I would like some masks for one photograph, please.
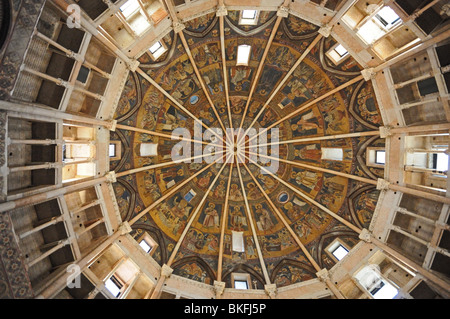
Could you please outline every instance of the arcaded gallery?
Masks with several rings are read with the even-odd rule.
[[[0,299],[296,299],[450,299],[449,141],[450,125],[450,0],[0,0]]]

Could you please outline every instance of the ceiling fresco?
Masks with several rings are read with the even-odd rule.
[[[159,244],[153,258],[162,265],[166,263],[194,211],[201,206],[182,243],[173,263],[174,274],[212,285],[217,276],[220,239],[229,173],[232,168],[225,230],[222,279],[229,283],[231,272],[248,272],[254,285],[262,289],[265,281],[251,226],[253,220],[263,259],[272,282],[280,287],[315,278],[315,270],[244,166],[239,166],[245,190],[241,186],[236,166],[227,165],[219,174],[223,164],[216,164],[207,169],[152,210],[133,225],[133,236],[138,237],[145,231]],[[179,37],[172,31],[162,39],[168,50],[156,62],[146,53],[140,58],[141,68],[177,101],[209,127],[230,127],[223,74],[223,62],[226,66],[233,128],[239,128],[253,82],[276,18],[276,12],[261,12],[257,26],[239,26],[239,12],[230,10],[225,18],[226,61],[222,61],[218,18],[213,13],[185,22],[185,37],[220,119],[215,114],[195,74],[194,69]],[[330,37],[320,40],[274,96],[253,127],[265,128],[288,116],[277,126],[280,130],[280,141],[374,130],[383,125],[371,82],[358,82],[290,117],[299,107],[360,75],[361,68],[351,56],[337,66],[324,54],[337,42]],[[358,235],[284,184],[279,179],[359,227],[369,227],[379,193],[374,187],[342,177],[293,165],[280,161],[276,176],[262,174],[258,166],[248,162],[247,167],[320,266],[330,269],[335,263],[323,250],[338,236],[351,248],[358,242]],[[267,56],[242,125],[248,128],[266,102],[294,65],[297,60],[318,35],[318,27],[291,15],[281,23]],[[331,140],[289,143],[278,146],[280,159],[370,178],[383,177],[383,169],[366,166],[367,147],[384,147],[384,140],[370,137],[356,137]],[[177,127],[188,128],[193,134],[194,120],[141,76],[130,72],[115,115],[118,123],[169,134]],[[181,163],[118,178],[114,188],[123,220],[130,220],[173,188],[206,166],[202,163]],[[111,133],[111,140],[121,142],[121,159],[110,163],[111,169],[117,172],[170,161],[171,149],[178,141],[119,129]],[[239,44],[252,45],[249,66],[236,66],[236,51]],[[322,160],[322,148],[342,147],[343,161]],[[158,143],[158,156],[144,157],[139,154],[140,143]],[[232,231],[243,232],[245,252],[232,251]],[[217,175],[217,181],[204,201],[203,196]],[[245,211],[244,195],[248,200],[250,212]]]

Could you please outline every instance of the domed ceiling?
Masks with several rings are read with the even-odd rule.
[[[293,162],[371,178],[383,177],[383,169],[366,166],[366,148],[371,147],[384,147],[384,140],[371,136],[335,139],[302,141],[279,144],[280,163],[276,176],[261,173],[260,167],[250,162],[239,165],[240,174],[235,164],[214,164],[132,225],[135,239],[146,231],[159,245],[153,257],[161,266],[167,262],[197,206],[201,205],[171,265],[175,274],[209,284],[217,279],[222,218],[228,205],[224,237],[222,280],[229,283],[231,272],[248,272],[254,285],[262,289],[266,283],[258,253],[258,244],[271,282],[280,287],[315,278],[316,271],[254,180],[252,174],[320,267],[330,269],[335,263],[324,250],[337,236],[351,248],[359,241],[356,233],[306,199],[311,198],[360,228],[368,228],[380,193],[373,186],[342,177],[294,165]],[[360,75],[361,67],[351,56],[337,66],[324,54],[337,43],[331,36],[320,40],[287,80],[255,123],[254,128],[266,128],[280,120],[280,141],[377,130],[382,121],[371,83],[362,80],[295,114],[303,105]],[[291,15],[282,20],[269,51],[247,112],[245,108],[254,79],[276,19],[276,12],[260,12],[258,24],[251,26],[239,25],[239,11],[228,11],[225,22],[226,66],[233,128],[239,128],[244,115],[243,128],[248,129],[263,106],[302,54],[318,35],[319,27]],[[225,90],[220,41],[219,18],[213,13],[185,22],[184,34],[197,66],[220,118],[216,116],[200,84],[180,38],[173,31],[161,39],[168,49],[156,62],[146,53],[139,59],[141,68],[176,100],[210,128],[230,127]],[[130,73],[115,115],[117,123],[168,134],[178,127],[188,128],[193,134],[194,120],[138,73]],[[180,163],[158,169],[153,169],[118,179],[114,186],[123,221],[130,220],[174,187],[207,166],[203,163]],[[179,141],[119,129],[111,133],[111,140],[122,142],[122,159],[109,163],[116,172],[170,161],[171,148]],[[252,45],[249,66],[236,66],[237,46],[241,44]],[[322,160],[322,148],[343,148],[343,161]],[[158,143],[158,156],[144,157],[139,155],[140,143]],[[245,252],[233,252],[232,231],[243,232]],[[219,173],[219,177],[204,201],[203,197]],[[228,182],[230,186],[229,198],[226,202]],[[245,195],[251,212],[247,212]],[[255,226],[256,238],[252,231],[252,222]]]

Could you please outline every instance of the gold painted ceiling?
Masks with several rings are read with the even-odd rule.
[[[214,13],[186,22],[183,32],[219,118],[215,114],[201,86],[180,38],[173,31],[162,39],[168,50],[156,62],[146,53],[139,59],[141,68],[178,102],[210,128],[230,127],[222,63],[226,63],[231,114],[233,128],[249,128],[265,103],[270,102],[252,126],[257,129],[270,127],[279,121],[280,141],[300,140],[279,145],[280,164],[276,175],[262,175],[259,166],[247,161],[245,165],[230,165],[216,164],[207,169],[133,224],[133,235],[136,239],[146,232],[159,244],[153,257],[161,265],[167,263],[185,228],[189,228],[172,263],[174,274],[209,284],[217,279],[222,221],[225,212],[222,280],[230,284],[230,273],[235,272],[248,272],[255,287],[263,288],[265,281],[262,260],[272,283],[280,287],[315,278],[316,271],[290,233],[284,222],[293,230],[320,267],[329,269],[336,263],[324,250],[337,237],[351,247],[358,242],[357,234],[309,201],[314,200],[360,228],[368,228],[380,193],[373,186],[312,169],[316,167],[372,178],[383,177],[383,170],[366,166],[366,148],[384,146],[384,140],[374,137],[361,137],[303,141],[299,139],[374,130],[383,124],[371,84],[362,80],[306,108],[301,107],[359,75],[362,69],[351,56],[337,66],[324,54],[337,42],[331,37],[321,39],[292,74],[287,74],[302,54],[318,35],[318,27],[291,15],[281,23],[269,51],[259,78],[255,77],[276,18],[276,12],[261,12],[257,26],[239,26],[239,11],[228,11],[225,21],[226,61],[222,61],[218,18]],[[188,128],[193,134],[195,121],[138,73],[130,73],[115,115],[118,123],[168,134],[178,127]],[[182,163],[119,178],[114,187],[123,220],[131,220],[139,213],[191,176],[208,165],[203,163]],[[178,141],[119,129],[111,134],[111,140],[121,142],[121,159],[111,162],[111,170],[120,171],[171,161],[171,149]],[[236,51],[239,44],[252,45],[249,66],[236,66]],[[322,148],[343,148],[343,161],[322,160]],[[158,157],[140,157],[140,143],[158,143]],[[232,231],[243,232],[245,252],[232,252]],[[255,79],[256,85],[247,112],[245,106]],[[200,204],[200,210],[190,225],[189,220]],[[202,200],[211,185],[211,192]],[[292,164],[307,164],[308,168]],[[227,197],[228,182],[231,190]],[[244,198],[248,200],[249,213]],[[268,197],[260,191],[261,186]],[[281,214],[275,212],[274,205]]]

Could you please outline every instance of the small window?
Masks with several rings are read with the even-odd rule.
[[[347,55],[348,53],[348,52],[340,43],[334,50],[337,52],[340,57],[343,57]]]
[[[108,291],[115,297],[117,298],[120,295],[123,284],[114,276],[110,277],[105,283],[105,286]]]
[[[237,289],[248,289],[248,285],[247,281],[237,280],[235,280],[234,283],[234,288]]]
[[[342,45],[340,44],[336,44],[327,51],[326,56],[336,65],[340,64],[343,61],[348,57],[349,57],[349,53],[347,49]]]
[[[366,164],[368,167],[372,167],[385,168],[386,158],[386,151],[384,147],[368,147],[366,151]]]
[[[348,253],[348,251],[343,245],[339,245],[332,253],[339,261],[343,259]]]
[[[110,157],[110,161],[114,161],[122,159],[121,158],[121,142],[119,141],[110,141],[108,149],[109,157]]]
[[[385,151],[378,150],[376,151],[375,152],[375,163],[377,164],[384,165],[385,163]]]
[[[150,51],[153,55],[154,54],[161,48],[162,48],[162,46],[161,42],[157,41],[159,42],[156,42],[151,48],[150,46]]]
[[[417,82],[417,86],[419,90],[421,96],[424,97],[431,94],[438,93],[439,91],[437,83],[435,78],[434,77],[430,77],[430,78],[423,80]]]
[[[125,18],[128,18],[135,14],[140,8],[139,4],[137,0],[128,0],[125,4],[120,7],[120,10]]]
[[[251,46],[249,45],[240,45],[238,46],[237,55],[237,65],[248,65],[250,56],[251,48]]]
[[[150,47],[149,51],[153,59],[156,60],[163,54],[168,50],[166,48],[161,41],[158,41]]]
[[[233,288],[235,289],[246,290],[251,289],[251,279],[250,274],[246,273],[232,273],[231,276],[231,283]]]
[[[256,10],[242,10],[241,13],[239,24],[244,25],[256,25],[258,21],[258,11]]]
[[[257,11],[255,10],[243,10],[242,13],[242,18],[247,19],[255,19],[257,15]]]
[[[346,245],[338,238],[336,238],[332,243],[327,246],[325,250],[328,255],[334,260],[337,262],[343,259],[348,253],[350,249],[347,245]]]
[[[143,235],[138,238],[137,241],[139,244],[139,245],[145,252],[146,253],[152,256],[158,246],[157,242],[146,232],[144,232]]]
[[[389,7],[385,6],[371,19],[364,23],[359,29],[356,33],[368,44],[372,44],[383,36],[392,29],[403,22],[398,15]]]
[[[145,240],[141,240],[139,244],[142,249],[147,253],[149,253],[152,249],[153,247],[148,244]]]
[[[116,155],[116,144],[109,144],[109,157],[115,157]]]
[[[381,281],[379,285],[375,288],[370,291],[370,292],[374,298],[375,299],[392,299],[398,294],[398,290],[393,286],[387,282],[383,281]]]
[[[438,171],[443,172],[444,172],[448,171],[448,167],[449,161],[448,155],[444,153],[434,153],[433,156],[433,166],[432,168]]]
[[[387,6],[385,6],[375,16],[388,31],[396,25],[401,21],[400,17],[394,12],[394,10]]]

